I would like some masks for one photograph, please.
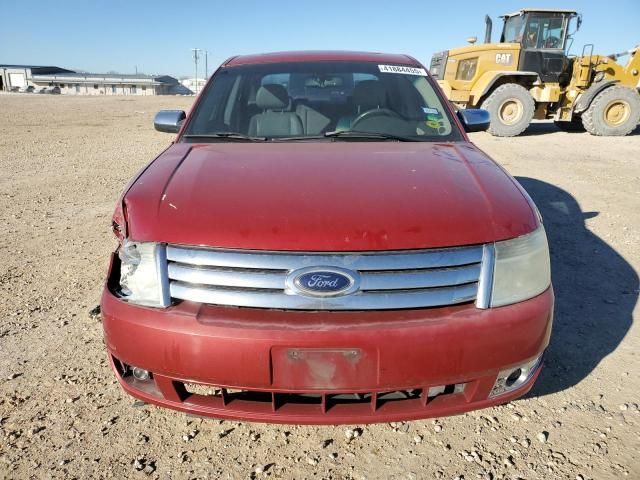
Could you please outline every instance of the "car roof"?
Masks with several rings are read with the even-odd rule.
[[[291,62],[334,61],[358,61],[373,62],[383,64],[395,64],[416,66],[420,66],[419,62],[413,58],[407,55],[370,52],[338,51],[287,51],[283,52],[278,52],[237,56],[229,59],[222,66],[231,66],[268,63]]]

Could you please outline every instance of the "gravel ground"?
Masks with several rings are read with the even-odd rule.
[[[550,239],[557,304],[554,332],[545,369],[531,394],[510,404],[455,417],[405,423],[344,427],[277,426],[202,419],[137,403],[121,391],[107,363],[99,317],[91,312],[97,306],[109,254],[115,246],[109,227],[114,201],[129,178],[168,143],[172,137],[152,131],[152,115],[161,108],[189,108],[192,98],[99,98],[25,95],[1,95],[0,100],[0,285],[0,478],[326,478],[565,479],[640,478],[640,415],[638,276],[640,265],[640,131],[627,138],[603,138],[560,132],[548,124],[536,124],[526,135],[508,140],[475,133],[472,139],[521,180],[541,209]]]

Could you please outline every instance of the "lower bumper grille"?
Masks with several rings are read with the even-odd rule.
[[[129,393],[149,401],[180,410],[216,417],[291,423],[344,423],[381,422],[391,418],[423,418],[449,410],[467,410],[477,386],[477,382],[436,386],[397,391],[324,393],[245,390],[230,389],[198,384],[187,383],[155,374],[150,380],[141,381],[130,375],[119,378]]]
[[[185,383],[181,385],[174,384],[174,388],[179,389],[186,401],[197,399],[202,402],[206,399],[220,404],[226,407],[235,402],[257,402],[270,404],[274,412],[286,405],[316,405],[322,413],[326,413],[329,409],[343,405],[365,405],[374,412],[378,410],[387,403],[414,401],[424,405],[440,396],[463,393],[465,384],[455,384],[430,387],[431,388],[377,392],[328,394],[324,393],[295,393],[285,392],[244,390],[221,388],[197,384]]]

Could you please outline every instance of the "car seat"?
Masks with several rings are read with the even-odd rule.
[[[342,117],[337,121],[336,130],[340,131],[349,130],[354,120],[361,114],[373,109],[386,108],[386,92],[384,87],[380,81],[376,80],[364,80],[357,83],[354,88],[352,94],[355,113],[351,115]]]
[[[288,93],[284,86],[279,84],[267,84],[260,87],[256,94],[256,106],[263,112],[253,116],[250,121],[248,131],[249,135],[254,136],[267,137],[292,136],[303,135],[303,128],[301,120],[295,112],[288,111],[291,105]]]

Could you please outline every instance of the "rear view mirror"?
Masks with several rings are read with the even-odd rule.
[[[479,109],[459,109],[456,113],[466,132],[472,132],[485,131],[489,128],[490,122],[490,115],[487,110]]]
[[[161,132],[170,133],[178,133],[186,117],[185,111],[179,110],[162,110],[155,115],[154,124],[155,129]]]

